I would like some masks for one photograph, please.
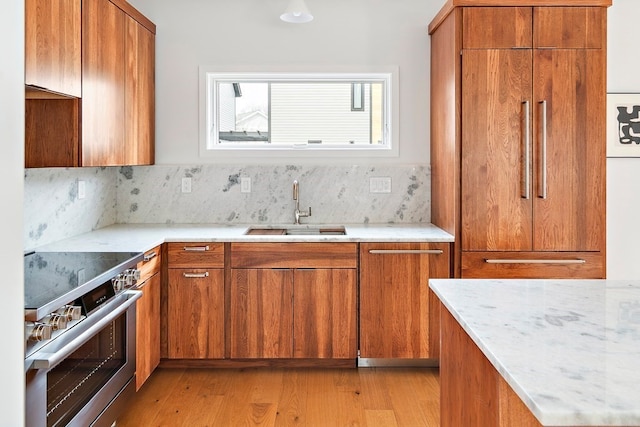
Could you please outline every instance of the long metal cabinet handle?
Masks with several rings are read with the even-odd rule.
[[[542,138],[540,150],[541,152],[541,172],[540,170],[541,178],[541,187],[539,193],[539,197],[543,199],[547,199],[547,101],[545,100],[540,102],[542,109]]]
[[[209,276],[209,274],[208,272],[200,273],[185,273],[187,272],[183,273],[183,277],[188,278],[205,278]]]
[[[369,254],[429,254],[438,255],[443,254],[443,250],[436,249],[432,250],[387,250],[382,249],[378,250],[369,250]]]
[[[485,259],[485,262],[491,264],[585,264],[587,260],[581,259]]]
[[[147,262],[156,257],[157,257],[157,253],[154,251],[144,255],[143,260],[145,262]]]
[[[209,250],[209,246],[185,246],[184,249],[184,251],[196,251],[200,252],[207,251]]]
[[[531,173],[530,168],[530,146],[531,142],[530,127],[530,103],[528,100],[523,102],[524,108],[524,130],[523,135],[524,139],[523,150],[524,150],[523,157],[524,164],[523,171],[524,175],[522,197],[527,200],[530,199],[530,177]]]
[[[106,306],[101,309],[106,312],[105,317],[96,317],[99,321],[89,326],[87,330],[82,333],[60,349],[52,353],[36,353],[34,360],[32,365],[34,369],[50,369],[54,367],[73,353],[95,335],[128,310],[128,309],[136,300],[142,296],[142,292],[129,290],[124,292],[127,299],[110,311]],[[83,322],[90,322],[91,316]]]

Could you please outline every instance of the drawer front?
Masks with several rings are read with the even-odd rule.
[[[605,278],[605,255],[601,252],[462,252],[462,278],[568,278],[601,279]]]
[[[168,243],[168,248],[167,252],[169,268],[188,268],[199,267],[224,268],[224,243],[187,242],[189,243]]]
[[[138,263],[137,268],[140,272],[140,276],[139,283],[143,282],[152,276],[160,271],[161,265],[161,246],[157,246],[150,250],[145,252],[144,256],[144,260]]]
[[[358,248],[357,243],[323,243],[231,243],[231,268],[357,268]]]

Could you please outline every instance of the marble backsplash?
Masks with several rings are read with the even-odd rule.
[[[171,166],[156,165],[135,167],[26,169],[25,174],[24,238],[26,250],[116,223],[277,224],[292,222],[295,203],[292,198],[292,180],[299,180],[300,210],[312,209],[312,216],[301,221],[310,224],[365,223],[430,223],[430,200],[429,167],[422,165],[396,166],[309,166],[286,165],[278,166],[189,165]],[[391,177],[391,193],[370,193],[370,181],[372,177]],[[251,179],[251,193],[242,193],[240,183],[242,177]],[[191,193],[182,192],[182,178],[191,178]],[[87,195],[82,199],[78,198],[78,181],[84,181]]]

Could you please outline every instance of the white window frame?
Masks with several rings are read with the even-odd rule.
[[[290,157],[305,158],[316,158],[321,157],[336,158],[399,157],[399,111],[398,66],[383,66],[368,68],[363,67],[346,69],[321,71],[306,69],[297,69],[293,71],[270,70],[266,67],[261,67],[259,71],[240,67],[200,66],[199,73],[200,122],[199,155],[203,158],[240,158],[248,156],[258,156],[268,158]],[[310,81],[325,81],[330,80],[350,82],[366,80],[385,80],[385,102],[383,114],[385,123],[383,131],[387,144],[329,146],[318,146],[314,144],[304,144],[289,146],[268,146],[253,144],[231,146],[227,144],[220,144],[217,140],[217,132],[215,128],[216,102],[212,88],[219,81],[233,81],[238,79],[264,81],[289,81],[293,80]]]

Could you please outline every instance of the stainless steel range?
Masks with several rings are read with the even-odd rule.
[[[134,290],[139,273],[134,267],[143,259],[143,253],[101,252],[35,252],[25,256],[25,366],[26,388],[26,426],[111,426],[124,407],[125,402],[135,393],[135,306],[141,292]]]

